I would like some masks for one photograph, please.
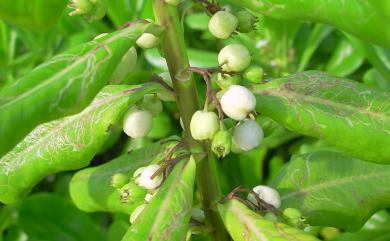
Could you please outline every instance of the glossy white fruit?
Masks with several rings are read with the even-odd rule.
[[[263,131],[261,127],[256,121],[252,120],[244,120],[244,121],[235,127],[233,134],[233,141],[235,146],[244,151],[248,151],[253,149],[260,145],[264,137],[264,135]]]
[[[160,167],[160,165],[154,164],[152,165],[150,165],[145,168],[139,177],[138,181],[138,185],[145,188],[149,190],[155,189],[160,186],[163,180],[163,178],[162,174],[155,176],[152,180],[152,177]]]
[[[191,120],[190,125],[191,134],[193,138],[197,140],[201,140],[212,139],[219,129],[218,120],[218,116],[213,112],[208,112],[199,110],[194,113]]]
[[[141,110],[131,110],[124,116],[123,123],[123,129],[124,131],[129,137],[134,138],[140,138],[144,137],[148,134],[152,127],[152,115],[149,111]]]
[[[251,57],[249,52],[245,46],[238,44],[231,44],[226,46],[220,51],[218,55],[218,59],[219,65],[221,65],[223,70],[229,72],[240,72],[244,70],[250,65],[251,61]]]
[[[262,185],[260,185],[253,188],[253,191],[258,194],[259,198],[263,200],[265,202],[275,207],[275,208],[279,208],[281,205],[281,201],[279,193],[274,189],[268,186]],[[257,204],[257,201],[254,195],[249,193],[247,199],[251,202],[255,204]]]
[[[237,120],[242,120],[246,118],[248,114],[254,110],[256,106],[256,99],[252,92],[251,92],[246,88],[242,86],[238,85],[231,85],[227,91],[223,94],[220,100],[221,106],[223,111],[226,115],[232,119]]]
[[[144,33],[137,39],[136,43],[139,47],[144,49],[148,49],[156,47],[159,43],[159,38],[158,38],[154,35],[150,33]]]
[[[211,34],[217,38],[224,39],[228,39],[235,30],[238,24],[238,19],[232,14],[226,11],[221,10],[221,11],[216,12],[211,18],[208,25],[208,28]]]
[[[135,210],[131,213],[130,218],[130,223],[133,224],[145,208],[146,206],[146,204],[143,204],[141,205],[134,209]]]
[[[134,183],[138,184],[139,182],[139,178],[144,170],[145,170],[146,167],[141,167],[139,168],[135,171],[133,175]]]

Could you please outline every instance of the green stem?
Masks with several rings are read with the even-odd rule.
[[[176,7],[168,5],[161,0],[153,0],[153,6],[156,23],[165,28],[165,32],[161,35],[161,49],[167,63],[172,80],[178,106],[181,117],[183,121],[185,138],[189,146],[191,152],[195,157],[197,164],[197,187],[200,192],[203,206],[207,220],[214,230],[211,240],[218,241],[224,241],[229,240],[228,235],[222,221],[219,216],[216,206],[221,197],[215,164],[215,158],[202,143],[193,139],[189,131],[191,118],[194,112],[199,109],[197,93],[195,83],[192,74],[188,71],[189,65],[189,61],[185,50],[184,33],[180,21],[178,12]]]

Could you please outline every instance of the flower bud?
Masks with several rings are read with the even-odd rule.
[[[129,182],[130,178],[126,175],[122,173],[117,173],[112,176],[111,177],[111,186],[117,189],[121,188],[123,186]]]
[[[251,66],[247,69],[246,69],[243,75],[244,79],[250,82],[255,83],[259,83],[262,81],[263,75],[263,68],[262,68],[259,66]]]
[[[279,193],[274,189],[268,186],[262,185],[261,185],[254,187],[253,190],[258,196],[259,198],[268,204],[269,204],[275,207],[275,208],[279,208],[281,205],[281,201]],[[252,193],[249,193],[247,199],[254,204],[257,204],[257,201],[255,197]]]
[[[131,110],[124,116],[123,123],[123,129],[124,131],[129,137],[134,138],[141,138],[146,136],[151,129],[152,127],[152,115],[149,111],[141,110]]]
[[[142,200],[144,196],[145,196],[147,192],[144,188],[140,187],[134,183],[132,182],[130,182],[121,187],[119,191],[120,195],[120,199],[122,203],[126,203],[138,200]]]
[[[84,16],[90,21],[94,21],[99,20],[105,16],[107,10],[107,6],[103,0],[72,0],[69,6],[71,8],[75,10],[69,13],[70,16],[78,15],[79,14]]]
[[[135,210],[131,213],[130,218],[130,220],[129,218],[131,224],[133,224],[139,216],[142,213],[146,206],[146,204],[143,204],[141,205],[134,209]]]
[[[202,140],[211,139],[215,135],[219,128],[218,121],[218,116],[213,112],[209,112],[198,110],[193,115],[190,124],[190,128],[192,137],[197,140]]]
[[[211,18],[208,25],[208,28],[211,34],[215,36],[216,38],[225,39],[229,38],[230,36],[235,30],[238,24],[238,21],[236,17],[232,14],[226,11],[221,10],[221,11],[216,12]]]
[[[256,103],[256,99],[254,95],[246,88],[242,86],[238,85],[232,85],[222,96],[220,100],[221,106],[223,111],[226,115],[232,119],[237,120],[242,120],[246,118],[249,113],[255,109]]]
[[[298,227],[300,223],[301,223],[303,219],[302,218],[302,214],[300,211],[300,210],[293,208],[287,208],[283,211],[283,215],[286,220],[287,220],[288,224],[289,224],[295,227]]]
[[[111,76],[110,81],[110,83],[122,83],[123,81],[134,68],[136,64],[138,58],[136,49],[133,47],[128,50],[128,51],[122,58],[122,59],[116,67],[115,70]]]
[[[223,70],[229,72],[240,72],[244,70],[249,66],[251,61],[251,57],[249,52],[247,48],[245,46],[238,44],[231,44],[226,46],[220,51],[218,55],[218,59],[219,65],[221,65]]]
[[[257,21],[257,18],[247,11],[245,10],[235,13],[236,18],[237,16],[238,22],[237,30],[242,33],[247,33],[251,32],[254,28]]]
[[[244,151],[248,151],[253,149],[257,147],[262,141],[264,137],[264,134],[262,129],[258,123],[256,121],[252,120],[245,120],[237,126],[235,128],[233,134],[233,141],[236,146],[240,149]]]
[[[153,178],[151,177],[160,169],[160,165],[155,164],[147,166],[145,169],[144,169],[139,177],[138,181],[138,185],[145,188],[149,190],[158,188],[161,184],[163,180],[163,177],[161,173]]]
[[[156,47],[159,43],[159,38],[158,38],[154,35],[150,33],[144,33],[137,39],[136,43],[140,48],[144,49],[148,49]]]
[[[217,83],[220,88],[225,89],[231,86],[232,85],[236,85],[240,84],[241,80],[241,76],[237,75],[232,75],[226,74],[222,75],[220,72],[217,76]]]
[[[213,138],[211,147],[212,151],[216,154],[218,158],[223,158],[230,153],[231,148],[232,144],[232,137],[230,132],[226,130],[219,130],[221,131],[217,132]]]
[[[144,97],[144,98],[141,105],[143,109],[147,110],[151,112],[153,116],[157,116],[158,115],[162,112],[163,108],[163,106],[161,100],[154,94],[146,94]]]
[[[200,223],[203,223],[205,220],[205,214],[203,210],[198,208],[192,208],[191,218],[196,221]]]

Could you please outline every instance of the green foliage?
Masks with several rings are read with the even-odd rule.
[[[276,179],[272,184],[281,192],[282,207],[293,207],[301,210],[308,223],[317,226],[332,226],[352,231],[356,231],[366,222],[369,217],[377,211],[390,206],[390,196],[387,183],[390,176],[390,166],[371,163],[352,158],[335,152],[321,151],[293,156],[288,165],[284,168]]]

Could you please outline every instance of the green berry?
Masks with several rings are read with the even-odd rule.
[[[243,75],[244,79],[252,83],[258,83],[262,82],[263,74],[263,68],[259,67],[261,66],[255,66],[253,65],[246,69]]]
[[[121,188],[123,186],[127,183],[129,182],[130,178],[126,175],[122,173],[115,173],[111,178],[111,186],[117,189]]]
[[[283,212],[283,216],[284,216],[288,223],[289,224],[295,227],[299,227],[298,226],[302,219],[302,214],[298,209],[292,208],[286,208]]]
[[[223,70],[229,72],[240,72],[244,70],[249,66],[251,61],[251,57],[249,52],[247,48],[245,46],[238,44],[231,44],[226,46],[220,51],[218,55],[218,59],[219,65],[221,65]]]
[[[74,11],[70,12],[69,15],[71,16],[78,15],[82,15],[85,17],[90,21],[94,21],[102,19],[105,15],[107,11],[107,7],[104,1],[102,0],[72,0],[72,1],[69,5],[69,7],[74,9]]]
[[[254,24],[257,22],[257,18],[247,11],[245,10],[235,13],[236,18],[237,16],[238,22],[237,30],[242,33],[247,33],[251,32],[254,28]]]
[[[217,80],[216,81],[219,87],[223,89],[225,89],[231,86],[232,85],[239,85],[241,82],[241,76],[239,75],[232,75],[226,74],[222,75],[220,72],[217,76]]]
[[[223,158],[230,153],[232,144],[232,136],[230,132],[226,130],[219,130],[221,131],[217,132],[213,138],[211,147],[212,151],[216,154],[218,158]]]
[[[231,35],[235,30],[238,24],[238,21],[236,17],[232,14],[226,11],[217,11],[211,18],[208,25],[208,28],[211,34],[215,36],[216,38],[225,39],[229,38]]]
[[[144,97],[144,98],[141,105],[143,109],[147,110],[151,112],[153,116],[157,116],[158,115],[162,112],[163,108],[162,102],[160,100],[155,94],[146,94]]]

